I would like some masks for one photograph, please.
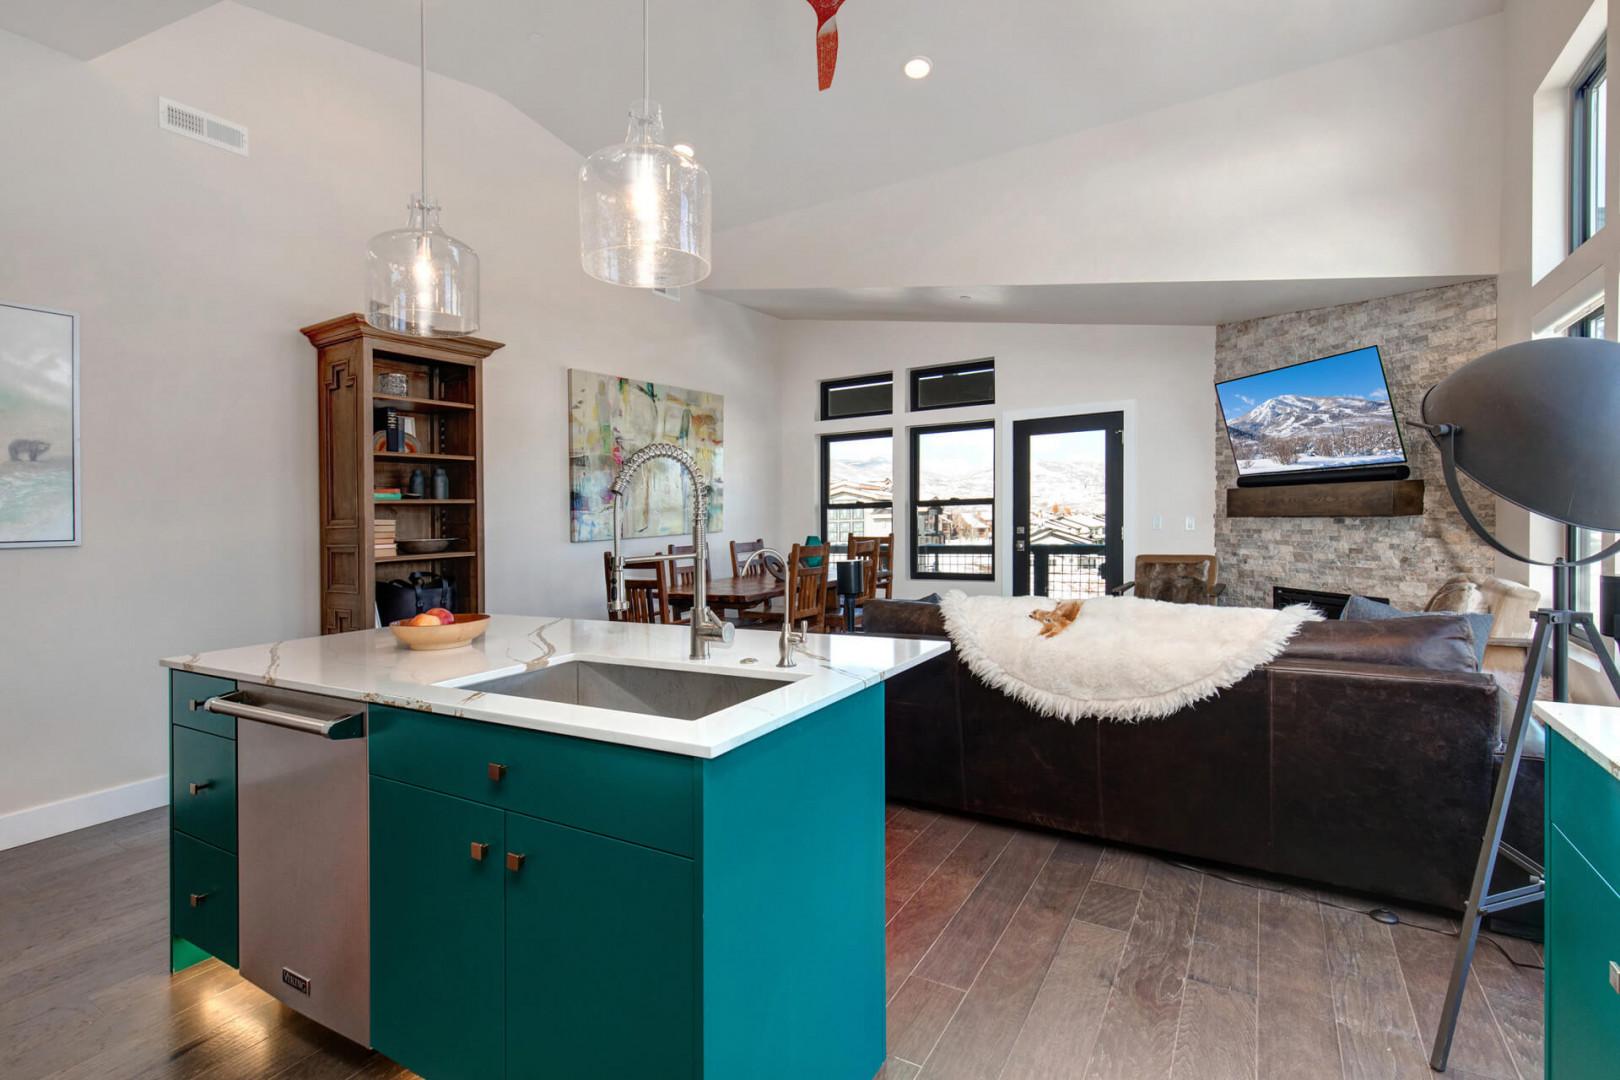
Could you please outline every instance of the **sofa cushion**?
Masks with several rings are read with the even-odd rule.
[[[1476,658],[1475,670],[1483,669],[1485,654],[1489,642],[1494,616],[1489,612],[1458,610],[1450,612],[1432,611],[1427,613],[1407,612],[1385,603],[1358,596],[1352,596],[1342,611],[1340,619],[1351,621],[1373,621],[1429,617],[1433,615],[1448,614],[1459,616],[1468,622],[1472,635],[1472,643]]]
[[[862,629],[864,633],[881,636],[910,636],[947,637],[945,626],[939,603],[923,600],[871,599],[863,607]]]
[[[1463,615],[1427,615],[1419,617],[1371,621],[1347,620],[1304,623],[1282,654],[1283,658],[1368,663],[1451,672],[1475,672],[1479,670],[1472,629]]]

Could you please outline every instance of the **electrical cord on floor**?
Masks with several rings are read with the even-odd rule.
[[[1401,924],[1421,931],[1458,939],[1460,931],[1426,926],[1416,923],[1403,921],[1396,913],[1384,908],[1359,908],[1337,903],[1317,896],[1315,901],[1338,910],[1365,915],[1387,925]],[[1285,889],[1230,877],[1208,869],[1164,857],[1162,862],[1175,867],[1203,874],[1232,884],[1244,886],[1283,895],[1299,895]],[[1495,937],[1482,934],[1479,939],[1490,944],[1515,968],[1534,971],[1545,971],[1544,965],[1518,961]]]

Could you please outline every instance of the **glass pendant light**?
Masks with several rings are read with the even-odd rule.
[[[631,106],[626,141],[597,151],[586,160],[580,171],[579,198],[582,267],[592,277],[611,284],[643,288],[675,288],[692,285],[707,277],[711,268],[710,182],[707,170],[691,157],[663,144],[664,133],[660,106],[649,98],[647,0],[643,0],[643,97]]]
[[[455,337],[474,333],[479,327],[479,258],[471,248],[444,232],[438,223],[439,206],[427,195],[425,133],[425,0],[418,0],[421,35],[420,76],[421,188],[408,205],[409,218],[405,227],[384,232],[370,239],[367,257],[367,322],[380,329],[422,337]]]

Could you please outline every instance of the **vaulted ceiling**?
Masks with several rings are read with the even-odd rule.
[[[1281,74],[1494,13],[1503,0],[891,0],[847,0],[838,16],[841,44],[836,82],[825,94],[816,91],[815,14],[805,0],[651,0],[652,95],[663,103],[670,139],[692,144],[713,175],[719,226],[749,222]],[[640,5],[632,0],[429,0],[429,66],[437,72],[483,87],[507,99],[583,154],[622,137],[625,108],[640,92]],[[88,60],[210,4],[207,0],[0,0],[0,27]],[[417,55],[416,3],[409,0],[243,0],[249,6],[412,63]],[[913,82],[900,73],[905,60],[920,53],[935,61],[931,78]]]

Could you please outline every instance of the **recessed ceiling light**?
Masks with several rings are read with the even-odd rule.
[[[966,294],[962,294],[959,296],[959,300],[964,301],[973,301],[973,296]]]
[[[680,143],[676,143],[671,148],[674,152],[688,158],[695,158],[695,153],[694,148],[688,144]]]
[[[905,63],[903,69],[905,75],[914,80],[920,80],[929,76],[933,66],[932,62],[928,57],[919,55],[912,58]]]

